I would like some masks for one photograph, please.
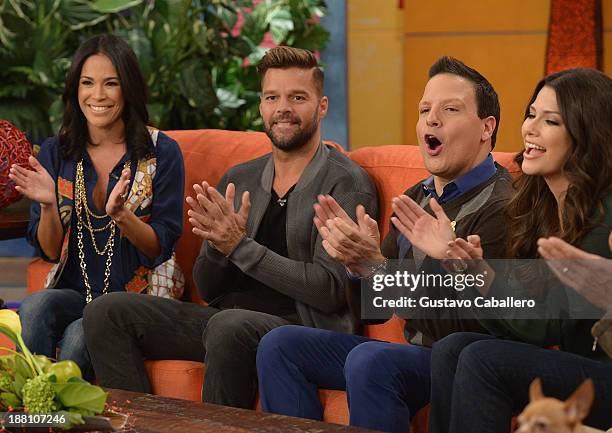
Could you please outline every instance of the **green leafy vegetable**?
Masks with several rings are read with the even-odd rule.
[[[47,375],[39,375],[31,379],[27,380],[22,389],[22,398],[24,407],[28,412],[37,413],[48,413],[56,411],[59,408],[55,400],[56,398],[56,394],[52,384]]]
[[[107,398],[107,393],[101,388],[88,383],[72,382],[66,383],[53,383],[52,385],[59,400],[64,408],[75,409],[80,413],[84,415],[91,415],[100,413],[104,410],[104,406]]]

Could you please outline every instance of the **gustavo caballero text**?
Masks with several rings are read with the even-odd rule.
[[[373,304],[375,308],[414,308],[418,307],[423,308],[470,308],[474,307],[481,308],[535,308],[535,301],[531,299],[520,299],[509,296],[504,298],[497,298],[493,297],[487,298],[479,296],[472,299],[434,298],[423,296],[417,299],[405,296],[393,299],[387,299],[380,297],[373,297]]]

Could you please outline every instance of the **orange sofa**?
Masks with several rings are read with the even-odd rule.
[[[192,185],[205,180],[214,185],[218,182],[225,171],[234,165],[260,156],[270,151],[271,145],[265,134],[256,132],[239,132],[215,130],[168,131],[168,134],[180,144],[185,162],[185,193],[192,191]],[[419,150],[417,146],[398,145],[363,148],[346,154],[365,169],[373,179],[379,192],[380,224],[382,237],[388,232],[391,212],[391,198],[427,176]],[[202,363],[187,361],[164,360],[145,362],[154,393],[166,396],[199,401],[205,367]],[[190,230],[186,214],[187,206],[184,213],[184,230],[177,246],[177,258],[184,271],[193,301],[201,302],[191,277],[193,264],[202,243]],[[348,410],[345,392],[321,389],[320,395],[324,410],[324,421],[348,424]],[[403,333],[403,321],[395,317],[383,325],[365,326],[364,335],[386,341],[406,343]],[[28,271],[28,287],[30,291],[39,290],[50,265],[39,260],[35,260]],[[497,152],[493,155],[498,162],[517,174],[518,169],[512,162],[513,154]],[[426,432],[427,410],[422,410],[412,422],[413,432]]]

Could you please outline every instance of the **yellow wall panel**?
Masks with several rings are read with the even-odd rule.
[[[396,0],[373,1],[369,0],[347,0],[348,34],[348,55],[349,125],[349,145],[351,149],[367,146],[390,144],[401,144],[404,138],[403,121],[403,27],[403,15]]]
[[[402,144],[404,135],[403,126],[403,85],[402,38],[393,31],[383,32],[354,32],[349,40],[348,48],[349,78],[349,133],[350,149],[355,149],[360,147],[390,144]]]
[[[500,98],[501,108],[501,120],[497,140],[496,150],[515,151],[522,147],[520,132],[525,106],[537,81],[543,77],[546,42],[546,35],[497,35],[489,36],[406,37],[404,43],[405,121],[405,143],[416,144],[415,126],[418,117],[417,108],[427,77],[429,66],[441,55],[450,55],[459,59],[478,70],[493,84]]]
[[[430,0],[426,2],[415,0],[405,0],[405,31],[410,33],[415,32],[468,32],[547,31],[550,6],[550,0],[504,0],[500,1],[482,0]]]
[[[602,4],[602,8],[603,22],[604,28],[611,29],[612,27],[612,0],[601,0]]]
[[[354,30],[392,30],[401,29],[403,25],[403,16],[402,12],[398,7],[398,0],[347,0],[348,27],[349,31]]]
[[[486,0],[432,0],[428,1],[404,0],[404,10],[397,9],[398,0],[347,0],[348,16],[349,123],[351,148],[372,145],[404,143],[416,143],[414,128],[417,118],[417,105],[427,78],[427,70],[436,58],[446,54],[456,56],[479,70],[492,81],[500,96],[502,107],[502,119],[498,139],[497,150],[514,151],[521,148],[520,127],[525,106],[536,82],[543,76],[550,5],[551,0],[505,0],[497,3]],[[604,31],[604,71],[612,76],[612,0],[602,0]]]

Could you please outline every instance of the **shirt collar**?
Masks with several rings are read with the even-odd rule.
[[[486,159],[470,170],[444,186],[442,195],[439,198],[435,190],[434,177],[431,176],[421,183],[426,196],[431,196],[435,198],[441,203],[445,203],[459,197],[490,178],[495,174],[497,169],[495,163],[491,154],[489,153]]]

